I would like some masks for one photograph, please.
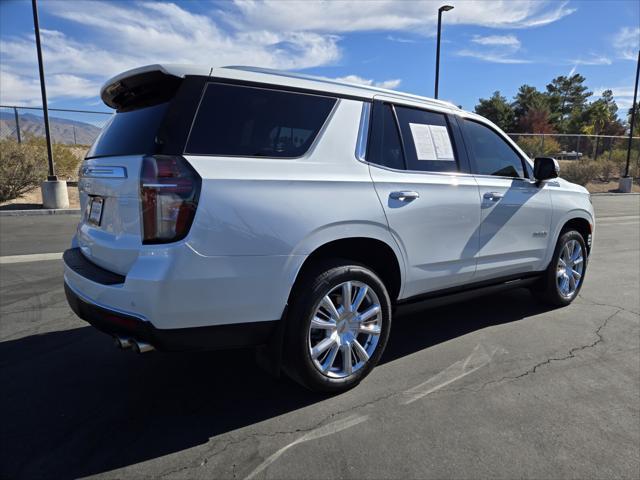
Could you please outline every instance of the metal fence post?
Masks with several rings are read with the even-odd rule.
[[[613,148],[614,139],[612,136],[610,139],[609,151],[609,155],[608,160],[611,161],[612,154]]]
[[[580,141],[581,137],[579,134],[577,138],[576,151],[576,160],[580,160]]]
[[[13,108],[14,112],[16,126],[16,130],[17,142],[21,144],[21,138],[20,125],[18,112],[16,107]]]

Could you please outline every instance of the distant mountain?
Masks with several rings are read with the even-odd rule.
[[[100,132],[100,128],[88,123],[50,116],[50,129],[53,143],[88,145],[92,144]],[[19,114],[20,131],[23,138],[29,135],[40,137],[44,137],[45,133],[43,117],[29,113],[27,114]],[[4,110],[0,112],[0,139],[11,138],[16,139],[16,129],[14,112]],[[105,116],[105,121],[110,117]]]

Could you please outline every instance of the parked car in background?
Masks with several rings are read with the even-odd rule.
[[[558,178],[558,163],[549,157],[532,161],[501,131],[486,119],[445,102],[391,91],[287,73],[242,67],[208,68],[153,65],[123,73],[108,81],[100,93],[105,103],[117,111],[87,155],[81,167],[79,185],[83,215],[71,247],[64,255],[66,296],[76,314],[115,338],[119,346],[140,351],[206,349],[261,345],[261,358],[312,390],[335,392],[350,388],[362,380],[380,360],[391,331],[393,312],[406,305],[432,301],[453,301],[497,289],[526,286],[547,303],[563,306],[575,299],[583,283],[594,229],[594,215],[587,190]]]

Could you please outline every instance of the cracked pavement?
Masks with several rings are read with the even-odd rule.
[[[256,368],[252,351],[138,355],[113,349],[110,339],[73,316],[64,299],[59,261],[44,261],[0,266],[0,413],[0,478],[244,478],[255,473],[255,478],[640,478],[640,196],[593,197],[598,219],[594,248],[581,294],[571,306],[554,310],[538,305],[526,290],[517,290],[396,318],[384,360],[357,389],[331,398],[310,394],[286,379],[274,379]],[[63,251],[77,221],[73,216],[0,217],[0,255]],[[405,394],[423,383],[428,387],[415,402],[403,403]]]

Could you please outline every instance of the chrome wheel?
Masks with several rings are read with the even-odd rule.
[[[310,320],[308,339],[309,354],[316,368],[324,375],[334,378],[346,378],[363,367],[374,353],[381,333],[382,323],[382,315],[380,302],[374,290],[363,282],[349,281],[336,286],[319,301]]]
[[[559,255],[556,273],[557,287],[561,296],[565,298],[570,298],[574,296],[580,284],[584,269],[584,258],[582,246],[577,240],[571,239],[563,247]]]

